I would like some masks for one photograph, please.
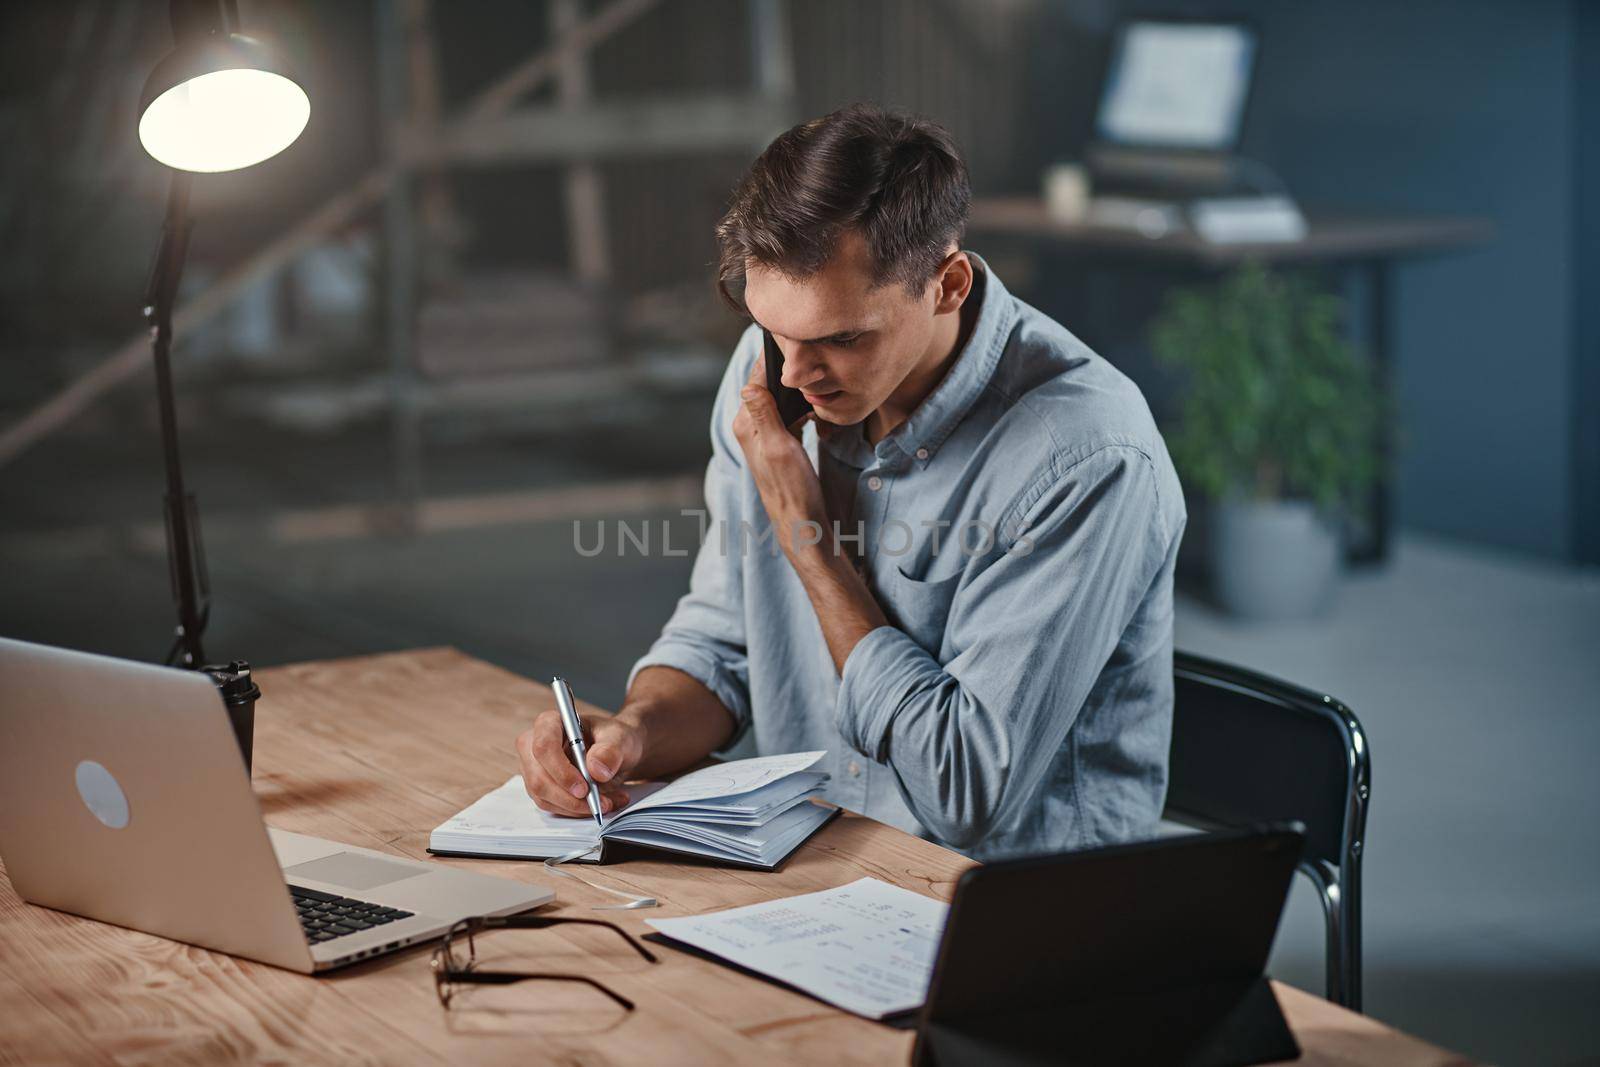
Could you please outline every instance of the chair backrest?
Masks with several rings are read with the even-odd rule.
[[[1180,651],[1174,657],[1175,699],[1167,809],[1170,818],[1202,825],[1231,825],[1293,819],[1306,825],[1306,860],[1319,860],[1347,872],[1359,864],[1371,779],[1367,743],[1358,720],[1343,704],[1329,697],[1250,671]]]

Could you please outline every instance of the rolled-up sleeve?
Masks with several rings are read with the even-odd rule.
[[[887,626],[872,630],[852,651],[842,671],[836,715],[841,736],[858,752],[889,767],[908,808],[933,835],[958,848],[971,847],[994,825],[1014,819],[1036,790],[1165,558],[1174,536],[1172,501],[1164,510],[1153,465],[1142,449],[1111,444],[1074,461],[1057,460],[1022,498],[1003,528],[1024,531],[1002,553],[969,563],[951,602],[947,634],[954,655],[943,664],[903,632]]]
[[[730,745],[742,735],[751,721],[742,569],[739,553],[728,551],[716,532],[737,523],[745,479],[741,453],[730,431],[740,390],[751,366],[752,350],[759,347],[759,332],[747,332],[729,363],[714,406],[711,436],[713,453],[705,475],[706,530],[714,531],[703,539],[693,567],[689,592],[681,598],[658,639],[629,672],[629,687],[640,671],[651,666],[670,667],[686,673],[706,686],[732,714],[737,726]]]

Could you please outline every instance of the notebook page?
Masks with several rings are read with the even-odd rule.
[[[880,1018],[919,1007],[925,999],[948,905],[870,877],[839,888],[691,917],[647,920],[648,924],[669,937],[795,987],[811,995],[862,1016]]]
[[[788,806],[794,799],[818,792],[830,777],[825,772],[806,771],[788,775],[753,791],[729,798],[678,802],[671,805],[670,814],[675,817],[681,815],[699,820],[704,819],[750,818],[758,822],[765,816]]]
[[[648,812],[622,825],[608,828],[604,835],[607,839],[658,844],[667,839],[675,839],[674,847],[755,861],[762,860],[773,844],[783,841],[797,829],[809,830],[829,816],[829,810],[807,802],[806,798],[800,798],[787,810],[756,826],[730,826],[682,820],[674,812],[658,816]]]
[[[686,840],[679,832],[666,833],[646,828],[629,830],[607,838],[636,844],[699,855],[713,860],[769,867],[781,862],[829,817],[830,810],[808,804],[798,824],[790,826],[787,821],[781,833],[773,837],[756,840],[746,847],[742,844],[738,847],[709,844]]]
[[[567,817],[543,811],[528,797],[521,775],[514,775],[500,786],[435,828],[432,841],[449,849],[469,852],[472,841],[522,845],[536,844],[557,854],[597,843],[600,835],[592,817]],[[663,787],[660,782],[630,784],[626,787],[633,802],[644,799]]]
[[[759,757],[711,765],[678,778],[645,799],[634,802],[615,817],[620,819],[629,813],[665,805],[741,795],[811,766],[825,755],[824,750]]]

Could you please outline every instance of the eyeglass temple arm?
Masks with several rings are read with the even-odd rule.
[[[657,957],[623,929],[610,922],[594,919],[572,917],[540,916],[509,916],[485,920],[485,928],[500,926],[512,928],[538,928],[569,923],[589,925],[607,928],[615,932],[640,955],[649,962],[654,963],[658,962]]]
[[[550,973],[539,974],[489,971],[448,972],[445,980],[452,984],[509,985],[524,981],[574,981],[583,983],[603,994],[625,1009],[631,1011],[635,1009],[635,1003],[585,975]]]

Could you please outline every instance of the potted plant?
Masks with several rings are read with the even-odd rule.
[[[1181,370],[1186,377],[1177,429],[1168,434],[1168,446],[1189,490],[1201,492],[1211,501],[1207,548],[1214,593],[1222,606],[1237,614],[1259,619],[1304,617],[1321,609],[1331,597],[1341,558],[1341,525],[1377,474],[1381,458],[1373,441],[1384,404],[1370,365],[1354,352],[1341,333],[1342,302],[1304,279],[1249,264],[1213,285],[1171,292],[1151,332],[1157,359]]]

